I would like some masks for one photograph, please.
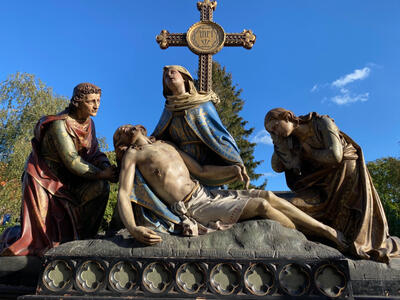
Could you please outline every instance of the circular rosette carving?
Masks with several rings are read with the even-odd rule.
[[[243,33],[243,47],[247,49],[251,49],[253,46],[256,40],[256,37],[252,31],[253,30],[243,30],[242,35]]]
[[[162,293],[166,291],[171,286],[172,280],[172,274],[170,268],[162,262],[153,262],[146,266],[143,272],[142,282],[145,289],[153,293]]]
[[[176,283],[179,289],[186,293],[191,294],[199,293],[206,285],[206,273],[203,267],[197,263],[186,263],[181,265],[178,269],[176,273]]]
[[[94,260],[90,260],[81,264],[81,265],[78,269],[76,278],[76,282],[79,288],[85,292],[93,293],[100,289],[105,283],[105,279],[106,275],[105,266],[99,262]]]
[[[127,261],[120,261],[115,264],[111,269],[109,275],[109,281],[110,285],[115,291],[119,292],[124,293],[128,292],[132,290],[136,284],[138,277],[138,272],[134,265]]]
[[[280,285],[284,292],[292,296],[300,296],[305,294],[308,290],[310,286],[310,276],[308,270],[304,267],[300,265],[294,263],[290,264],[284,266],[279,274],[279,281]]]
[[[263,296],[269,294],[275,286],[275,281],[274,272],[266,265],[262,263],[257,263],[251,265],[246,271],[244,277],[244,282],[247,289],[249,291],[253,294],[259,296]]]
[[[337,266],[330,264],[326,264],[319,267],[316,272],[314,277],[315,281],[315,284],[317,288],[323,295],[334,298],[340,296],[346,288],[347,284],[346,276],[343,272],[339,270]]]
[[[160,34],[156,36],[156,40],[158,44],[159,44],[161,49],[167,49],[169,47],[168,40],[169,32],[166,30],[162,30]]]
[[[186,37],[187,43],[190,50],[196,54],[215,54],[220,51],[223,47],[225,42],[225,33],[222,27],[218,24],[211,21],[201,21],[192,25],[187,32]]]
[[[42,280],[45,287],[51,291],[56,292],[62,291],[68,289],[72,285],[73,277],[73,267],[65,261],[61,260],[56,260],[51,262],[46,266],[42,276]]]
[[[213,289],[219,294],[224,295],[228,295],[232,294],[236,292],[240,284],[240,280],[241,278],[239,270],[232,264],[228,263],[222,263],[213,267],[210,274],[210,282]]]

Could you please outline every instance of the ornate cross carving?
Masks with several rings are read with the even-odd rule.
[[[220,51],[224,46],[237,47],[241,46],[247,49],[251,49],[255,42],[256,37],[251,30],[245,30],[241,33],[225,33],[222,27],[218,24],[213,22],[213,11],[216,9],[217,1],[203,0],[203,2],[197,2],[197,7],[200,12],[200,21],[191,26],[186,33],[170,33],[166,30],[162,30],[160,34],[156,38],[157,43],[159,43],[161,49],[166,49],[171,46],[188,46],[192,52],[199,56],[199,91],[210,91],[212,86],[212,55]]]

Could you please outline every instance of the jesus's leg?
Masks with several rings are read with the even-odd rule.
[[[241,215],[239,220],[247,220],[256,217],[261,217],[267,219],[275,220],[284,226],[292,229],[296,228],[294,223],[284,214],[270,205],[270,204],[266,199],[260,198],[251,198],[247,203]]]
[[[311,217],[284,199],[278,197],[269,191],[262,191],[259,195],[260,198],[253,198],[249,200],[242,213],[240,220],[244,220],[256,217],[260,217],[274,220],[289,228],[296,228],[296,226],[302,227],[311,233],[320,236],[322,236],[334,242],[337,246],[339,250],[344,250],[347,246],[345,239],[342,233],[322,223]]]
[[[339,250],[344,250],[347,246],[346,240],[341,232],[329,226],[328,226],[313,218],[296,207],[286,200],[276,196],[276,195],[269,191],[262,191],[259,196],[263,198],[269,202],[271,206],[279,211],[289,218],[296,226],[300,226],[302,227],[312,234],[324,237],[334,242],[337,246]]]

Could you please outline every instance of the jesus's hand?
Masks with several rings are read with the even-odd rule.
[[[158,235],[152,230],[143,226],[137,226],[131,233],[134,238],[138,241],[144,244],[149,245],[153,245],[161,242],[162,240],[160,236]]]

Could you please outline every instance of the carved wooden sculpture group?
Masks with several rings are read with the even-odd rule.
[[[386,262],[392,257],[400,257],[400,239],[389,236],[387,221],[379,198],[367,170],[361,148],[349,137],[338,129],[332,118],[312,113],[297,117],[290,111],[282,108],[270,109],[265,118],[265,128],[271,134],[275,150],[270,162],[275,172],[285,172],[288,186],[292,192],[285,195],[285,200],[269,191],[257,190],[227,190],[220,186],[235,181],[243,181],[248,187],[249,179],[236,142],[222,123],[214,106],[221,100],[211,89],[211,56],[225,45],[251,47],[256,38],[250,30],[239,34],[225,34],[221,26],[211,21],[216,2],[205,1],[198,4],[202,21],[193,25],[186,34],[170,34],[164,31],[156,38],[162,48],[188,45],[200,58],[200,90],[196,89],[191,74],[182,66],[165,66],[163,72],[163,94],[165,98],[165,107],[152,135],[148,136],[144,126],[123,125],[116,130],[113,141],[119,167],[113,166],[99,149],[92,117],[96,115],[100,104],[101,89],[91,83],[82,83],[75,87],[69,107],[58,115],[41,117],[35,128],[32,149],[23,176],[23,193],[20,230],[7,229],[1,238],[1,255],[43,255],[45,251],[62,243],[76,239],[92,238],[96,235],[108,200],[109,186],[108,181],[116,182],[119,176],[118,211],[125,226],[135,239],[150,246],[162,241],[156,231],[193,236],[231,227],[234,223],[256,217],[272,219],[288,227],[331,240],[340,251],[362,258]]]

